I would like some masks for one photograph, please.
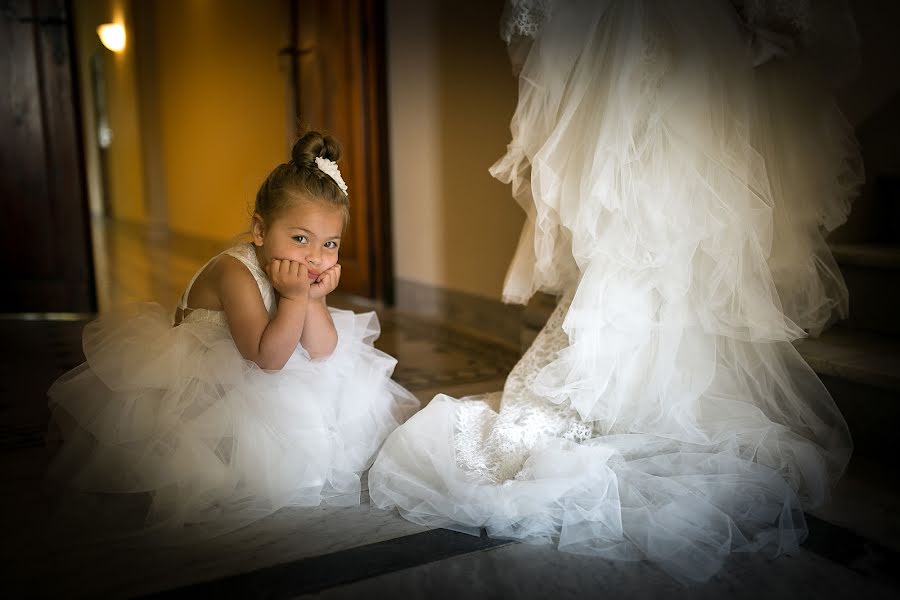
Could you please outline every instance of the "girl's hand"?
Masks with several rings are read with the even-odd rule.
[[[300,299],[308,297],[310,290],[310,281],[308,275],[308,269],[304,264],[284,259],[274,259],[266,266],[265,270],[275,289],[282,298],[293,299]]]
[[[317,280],[309,286],[309,298],[312,300],[318,300],[323,298],[337,287],[340,279],[341,268],[341,264],[336,264],[320,274]]]

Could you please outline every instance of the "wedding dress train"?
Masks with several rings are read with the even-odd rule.
[[[498,394],[457,400],[441,394],[389,436],[368,476],[372,501],[415,522],[472,533],[557,544],[560,549],[622,560],[650,559],[680,580],[708,580],[731,552],[764,550],[774,554],[795,550],[807,535],[803,510],[823,504],[848,463],[852,446],[848,428],[828,392],[791,343],[847,312],[846,290],[823,236],[843,221],[862,175],[852,129],[838,112],[822,79],[798,77],[789,54],[760,66],[751,41],[772,24],[803,42],[804,16],[718,1],[513,1],[506,34],[519,37],[519,97],[507,153],[490,171],[509,184],[528,219],[504,288],[505,299],[523,303],[538,289],[559,294],[560,304]]]

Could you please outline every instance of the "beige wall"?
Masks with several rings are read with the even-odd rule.
[[[287,3],[283,1],[247,2],[243,0],[191,0],[183,2],[156,1],[157,61],[160,129],[169,227],[177,232],[215,239],[229,239],[249,227],[249,214],[258,185],[274,166],[287,159],[285,132],[285,82],[280,71],[278,53],[287,36]]]
[[[104,62],[108,117],[113,139],[108,150],[108,192],[112,212],[115,217],[127,221],[144,222],[146,215],[144,193],[140,131],[138,121],[139,108],[136,84],[136,72],[133,46],[127,39],[125,49],[118,54],[101,47],[96,31],[98,25],[110,22],[124,23],[127,32],[131,30],[130,4],[125,0],[82,0],[74,4],[76,47],[81,93],[88,189],[92,214],[96,215],[102,213],[102,203],[97,136],[97,124],[94,117],[94,97],[91,81],[90,57],[98,51]]]
[[[498,36],[502,1],[460,3],[408,0],[391,0],[387,3],[389,131],[395,270],[396,277],[491,298],[499,299],[505,272],[514,251],[525,215],[512,199],[509,188],[489,176],[488,168],[501,157],[509,140],[509,122],[516,104],[516,81],[512,76],[504,44]]]
[[[852,78],[839,92],[840,105],[850,122],[858,126],[862,124],[871,116],[878,111],[900,91],[900,77],[895,76],[900,70],[900,36],[896,36],[896,25],[900,20],[900,4],[893,0],[870,0],[851,4],[855,25],[860,38],[859,49],[860,60],[857,72]]]
[[[853,13],[860,40],[860,64],[855,76],[839,92],[839,105],[855,128],[862,150],[867,180],[859,196],[854,202],[847,223],[835,231],[829,239],[838,243],[882,242],[885,233],[883,200],[878,198],[877,181],[880,175],[900,173],[900,155],[897,151],[900,126],[897,109],[900,105],[900,78],[896,75],[900,70],[900,36],[896,35],[896,23],[900,21],[900,4],[892,0],[871,0],[852,4]],[[892,232],[891,241],[895,241],[900,232]]]

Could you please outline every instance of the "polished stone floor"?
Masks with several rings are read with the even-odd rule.
[[[74,597],[297,598],[601,598],[894,598],[900,593],[900,478],[891,461],[856,457],[829,505],[809,516],[810,537],[799,553],[772,559],[759,555],[737,555],[707,584],[683,587],[647,563],[616,563],[556,551],[551,547],[480,538],[415,525],[390,512],[371,507],[365,494],[361,506],[346,508],[327,506],[287,509],[242,530],[200,544],[169,548],[141,548],[122,543],[87,544],[57,537],[46,526],[55,499],[44,491],[43,474],[51,454],[44,441],[47,418],[45,391],[54,378],[81,361],[80,336],[86,315],[1,319],[0,378],[0,527],[4,542],[0,551],[0,594],[4,597]],[[424,319],[353,298],[335,298],[335,305],[358,310],[376,309],[384,329],[377,345],[399,359],[394,377],[425,402],[439,391],[458,396],[498,389],[517,358],[517,349],[504,340],[461,330],[440,319]],[[155,300],[170,306],[210,248],[185,242],[163,244],[129,229],[104,229],[107,250],[102,262],[103,307],[136,300]]]

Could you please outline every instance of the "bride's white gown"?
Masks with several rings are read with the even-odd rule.
[[[760,65],[768,25],[802,42],[811,22],[808,12],[787,13],[781,3],[744,3],[739,12],[729,1],[512,1],[508,32],[528,37],[521,51],[518,104],[507,154],[491,169],[494,176],[509,183],[529,218],[504,288],[507,300],[524,302],[538,289],[560,294],[559,307],[509,377],[502,393],[459,400],[441,395],[388,438],[368,476],[372,501],[415,522],[467,532],[557,544],[561,549],[627,560],[651,559],[680,580],[704,580],[714,574],[731,551],[791,552],[807,535],[803,510],[823,503],[849,460],[852,443],[844,420],[825,388],[791,343],[847,311],[846,289],[822,236],[844,220],[861,175],[853,134],[799,48]]]

